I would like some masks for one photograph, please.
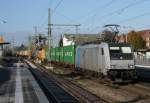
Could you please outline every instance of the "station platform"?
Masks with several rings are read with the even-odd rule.
[[[19,66],[17,64],[9,67],[0,67],[0,103],[49,103],[48,99],[47,98],[43,92],[34,78],[29,70],[27,65]]]

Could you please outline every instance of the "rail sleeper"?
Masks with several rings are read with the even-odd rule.
[[[53,79],[51,77],[51,79],[47,77],[44,73],[41,72],[36,69],[33,70],[31,67],[30,71],[31,69],[32,73],[40,85],[41,87],[44,91],[48,97],[48,98],[51,102],[60,103],[79,103],[79,101],[78,101],[72,96],[68,93],[55,83]]]

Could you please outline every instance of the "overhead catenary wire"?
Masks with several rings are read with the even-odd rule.
[[[133,1],[135,2],[130,3],[124,7],[123,7],[111,12],[99,17],[100,18],[104,18],[102,19],[103,21],[105,17],[109,17],[113,15],[114,14],[122,15],[120,14],[122,13],[126,10],[137,5],[145,2],[149,0],[139,0],[137,1]],[[92,30],[95,29],[94,27]]]
[[[119,10],[118,13],[119,14],[124,13],[122,12],[129,8],[137,5],[141,3],[143,3],[149,0],[140,0],[138,1],[137,1],[127,5],[127,6],[124,7]]]
[[[129,8],[137,5],[145,2],[149,0],[140,0],[138,1],[137,1],[127,5],[124,7],[115,11],[114,11],[114,15],[116,12],[117,15],[121,15],[125,10]],[[109,19],[109,20],[110,21],[112,18]],[[111,16],[113,13],[113,11],[111,15],[110,13]],[[107,21],[108,21],[108,20],[107,19]]]
[[[108,15],[111,16],[111,14],[117,14],[117,15],[121,15],[125,11],[130,8],[137,5],[149,0],[134,0],[134,2],[130,3],[124,7],[120,8],[107,14],[107,13],[106,14],[100,17],[104,17]],[[61,5],[62,2],[63,2],[63,0],[61,0],[57,4],[53,10],[52,13],[55,13],[58,7]],[[107,9],[109,7],[109,5],[112,5],[112,3],[114,3],[113,0],[109,1],[109,3],[108,3],[109,5],[108,6],[106,6]],[[69,18],[67,16],[63,15],[64,17],[67,18],[67,20],[69,20]],[[101,19],[105,21],[105,18]],[[98,27],[96,26],[96,27]],[[109,3],[110,3],[110,4]],[[105,6],[104,6],[105,7]],[[58,12],[59,13],[59,12]],[[70,20],[71,21],[71,20]],[[101,21],[101,20],[100,20]],[[88,23],[88,22],[87,22]],[[100,27],[100,26],[99,27]]]
[[[54,9],[52,11],[52,16],[56,11],[57,9],[63,1],[64,0],[60,0],[56,5]],[[104,9],[108,7],[110,6],[108,5],[110,5],[115,1],[113,0],[110,1],[103,6],[102,9]],[[63,17],[67,18],[67,20],[72,21],[74,21],[68,17],[62,14],[60,14],[64,16]]]
[[[45,25],[46,25],[47,19],[46,17],[47,13],[48,12],[44,13],[45,14],[40,17],[45,19],[39,19],[44,21],[41,23],[41,27]],[[52,13],[54,14],[56,10],[60,5],[63,1],[64,0],[60,0],[56,5],[54,8]],[[51,1],[47,4],[50,4],[50,8],[52,8],[52,3],[53,5],[54,0],[49,0]],[[47,9],[47,8],[46,7],[46,9]]]
[[[92,25],[94,23],[94,19],[96,17],[97,13],[95,13],[91,15],[91,13],[95,12],[97,8],[100,8],[99,6],[92,10],[91,10],[91,12],[88,13],[88,17],[90,16],[90,18],[88,18],[81,23],[83,25],[85,25],[85,24],[89,23],[88,26]],[[112,0],[108,2],[101,7],[101,9],[100,9],[102,11],[102,10],[105,10],[106,8],[109,8],[111,5],[114,4],[115,2],[119,0]],[[90,27],[86,27],[88,31],[90,30],[91,31],[91,29],[89,29]],[[89,23],[89,20],[92,19],[92,23]],[[86,16],[85,16],[86,17]],[[83,18],[83,17],[82,17]],[[93,18],[93,19],[92,18]],[[86,25],[87,26],[87,25]]]
[[[122,13],[124,13],[122,12],[129,8],[137,5],[141,3],[143,3],[149,0],[140,0],[129,4],[124,7],[120,8],[116,10],[106,14],[100,17],[101,18],[105,19],[103,18],[105,17],[109,17],[114,14],[116,14],[116,13],[120,15]]]
[[[129,8],[137,5],[145,2],[149,0],[140,0],[129,4],[122,8],[120,8],[116,10],[106,14],[100,17],[101,18],[108,16],[112,16],[110,15],[117,13],[119,14],[124,13],[122,12]]]
[[[144,16],[150,15],[150,11],[148,12],[146,12],[142,14],[129,18],[118,22],[116,23],[121,23],[128,22],[134,20],[138,18],[140,18]]]
[[[45,15],[42,15],[40,20],[38,21],[42,20],[43,20],[43,21],[41,25],[42,27],[45,23],[46,25],[47,20],[46,15],[47,17],[47,13],[47,12],[43,14]],[[59,7],[63,0],[60,0],[56,5],[53,10],[53,15],[58,7]],[[47,4],[50,4],[50,8],[52,8],[52,3],[53,5],[54,0],[49,0],[51,1]],[[46,9],[47,9],[47,8],[46,7]],[[45,10],[44,9],[44,11],[45,11]],[[43,19],[43,18],[44,18],[45,19]]]
[[[85,18],[90,16],[92,19],[92,17],[98,15],[95,13],[91,15],[91,13],[95,12],[97,8],[100,8],[99,6],[95,8],[94,9],[87,13],[88,14],[79,18]],[[103,10],[107,8],[113,4],[113,3],[117,1],[118,0],[113,1],[115,0],[112,0],[103,5],[100,10]],[[88,21],[89,20],[86,20],[82,22],[82,24]],[[90,19],[90,18],[89,17],[89,19]]]
[[[56,11],[56,10],[60,5],[63,1],[64,0],[60,0],[57,4],[53,10],[52,14],[53,12],[53,15]]]
[[[109,7],[111,4],[118,0],[116,0],[114,1],[114,0],[112,0],[106,3],[105,5],[100,8],[103,8],[101,10]],[[62,15],[63,17],[66,18],[69,22],[76,22],[77,19],[76,20],[74,20],[69,17],[59,12],[58,14]],[[90,12],[87,13],[87,15],[85,15],[79,18],[85,18],[86,16],[89,16],[89,14],[90,14],[93,12],[97,9],[97,7],[90,11]],[[60,3],[62,3],[62,1],[58,2],[58,4],[57,4],[58,6],[55,7],[56,9],[54,9],[53,14],[53,15],[60,4]],[[94,15],[96,15],[94,14]],[[99,6],[98,6],[99,7]],[[56,7],[57,7],[57,8]]]
[[[40,24],[39,22],[40,26],[41,27],[42,27],[48,24],[46,24],[47,22],[47,10],[49,6],[50,5],[51,8],[54,0],[49,0],[48,5],[48,7],[47,7],[41,12],[43,13],[40,18],[39,20]]]
[[[53,15],[56,11],[56,10],[60,5],[63,1],[64,0],[60,0],[57,4],[55,8],[53,9],[52,14]],[[70,20],[68,21],[73,22],[73,20],[67,16],[62,13],[59,12],[58,14],[59,14],[65,18],[67,18],[67,20]]]
[[[105,17],[109,17],[116,13],[118,13],[122,10],[124,10],[124,11],[132,6],[136,5],[139,1],[135,1],[137,2],[131,3],[130,3],[124,7],[118,9],[109,13],[103,15],[97,18],[103,18],[100,20],[98,21],[104,20]],[[94,28],[95,29],[94,27],[92,30],[92,32]],[[141,3],[142,0],[140,0]],[[144,0],[146,1],[148,0]],[[86,21],[86,23],[87,23],[87,22]],[[94,22],[93,21],[93,23],[94,23]],[[92,23],[91,24],[92,26]]]

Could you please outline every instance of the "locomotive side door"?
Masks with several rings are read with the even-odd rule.
[[[104,66],[105,64],[103,73],[106,75],[107,75],[107,72],[110,68],[110,56],[109,49],[108,45],[104,45]]]
[[[109,68],[110,60],[109,54],[108,45],[106,44],[102,44],[100,47],[100,58],[99,56],[100,60],[99,58],[100,62],[99,61],[100,65],[100,71],[103,75],[107,75],[107,72]]]
[[[100,49],[100,65],[101,69],[100,72],[105,75],[104,72],[105,66],[105,62],[104,49],[102,46]]]

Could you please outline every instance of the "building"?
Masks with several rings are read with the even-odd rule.
[[[118,42],[125,43],[127,42],[127,35],[123,34],[121,36],[120,34],[117,38]]]
[[[0,57],[2,57],[4,49],[4,45],[6,45],[11,44],[9,42],[5,42],[2,36],[0,36]]]
[[[150,30],[141,30],[143,31],[138,31],[139,35],[141,35],[141,36],[146,43],[146,46],[149,50],[150,48]]]
[[[71,45],[78,44],[76,45],[81,44],[86,42],[90,42],[98,40],[101,38],[100,35],[101,34],[64,34],[62,38],[62,42],[63,46]],[[146,43],[146,46],[149,50],[150,48],[150,29],[148,30],[137,31],[137,32],[143,39]],[[121,35],[120,35],[116,38],[118,42],[128,42],[127,38],[127,34],[123,34]]]
[[[4,40],[2,36],[0,36],[0,43],[4,43]]]
[[[77,45],[82,44],[86,42],[90,42],[98,40],[100,37],[100,35],[98,34],[64,34],[62,38],[61,37],[62,40],[61,41],[63,46],[73,45]]]
[[[143,30],[141,31],[137,31],[137,32],[143,39],[146,43],[146,46],[149,50],[150,48],[150,30]],[[124,35],[119,35],[118,37],[118,41],[121,42],[128,42],[127,37],[127,35],[123,34]]]
[[[25,46],[22,44],[21,46],[17,47],[15,47],[16,53],[17,55],[22,56],[29,56],[29,51],[27,46]]]

